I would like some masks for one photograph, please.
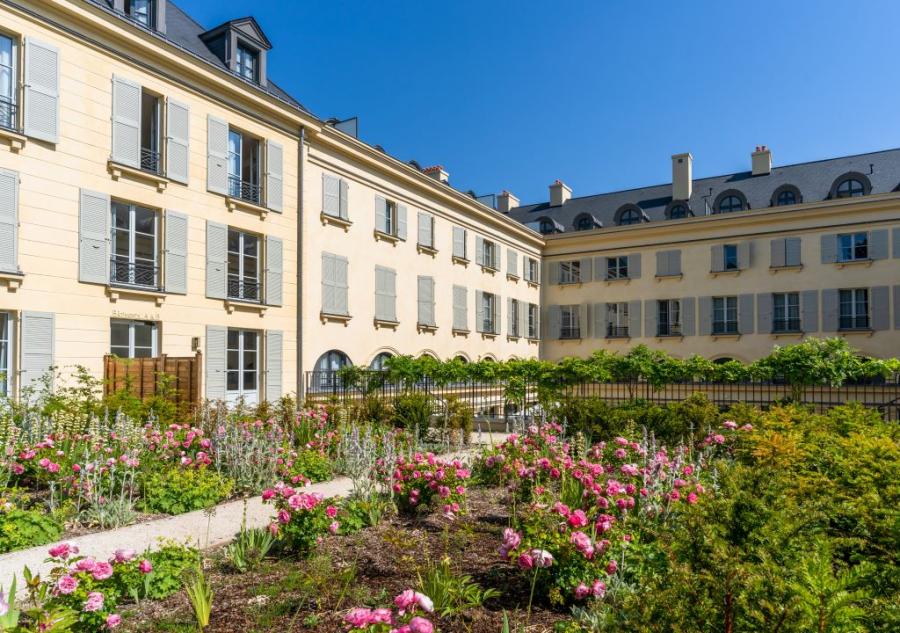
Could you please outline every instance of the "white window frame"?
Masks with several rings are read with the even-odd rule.
[[[7,330],[4,338],[0,327],[0,397],[11,396],[13,392],[13,379],[14,375],[13,366],[15,335],[14,329],[15,325],[15,321],[13,313],[6,311],[0,311],[0,320],[5,321]]]
[[[800,330],[800,296],[799,292],[786,292],[782,293],[773,293],[772,298],[772,331],[777,333],[780,332],[791,332]],[[792,322],[796,323],[797,327],[795,328],[790,327]]]
[[[568,261],[563,261],[559,263],[559,284],[574,284],[581,283],[582,277],[581,264],[581,260],[572,260]]]
[[[528,338],[533,340],[538,338],[538,328],[539,306],[533,303],[528,303],[528,321],[527,325],[528,329]]]
[[[531,257],[527,257],[526,276],[526,281],[528,282],[537,283],[538,264],[537,260]]]
[[[260,57],[260,52],[256,49],[250,46],[241,40],[237,40],[235,55],[235,73],[242,78],[255,83],[259,83],[260,79],[260,68],[261,64]],[[246,65],[245,59],[250,59],[250,76],[244,73]]]
[[[871,322],[870,312],[871,310],[871,299],[870,294],[867,288],[854,288],[850,289],[840,289],[838,297],[839,303],[838,307],[839,327],[840,330],[869,329]],[[844,318],[851,319],[851,325],[844,325]],[[844,307],[849,305],[849,309],[845,315]],[[850,301],[845,301],[845,297],[849,297]],[[861,306],[865,308],[860,310]],[[863,323],[859,324],[862,319]]]
[[[483,239],[483,261],[479,263],[486,268],[496,270],[498,266],[498,247],[497,243],[491,240]]]
[[[740,266],[740,256],[738,246],[735,244],[724,244],[722,250],[722,270],[728,271],[735,270],[739,270]]]
[[[495,333],[497,330],[495,321],[496,319],[496,295],[486,292],[482,293],[482,328],[485,333]]]
[[[260,364],[262,339],[261,333],[257,330],[238,328],[228,328],[226,335],[226,394],[227,400],[233,402],[243,397],[250,405],[258,402],[260,394],[261,370]],[[255,368],[252,372],[245,369],[245,354],[249,351],[255,351]],[[245,389],[244,384],[244,378],[247,373],[255,373],[255,389]],[[238,369],[230,369],[228,363],[229,358],[229,352],[238,352]],[[236,372],[238,376],[238,389],[228,389],[228,383],[229,375]],[[247,350],[245,338],[248,334],[253,335],[256,340],[255,350]],[[238,333],[238,344],[236,348],[230,346],[230,335],[233,331]]]
[[[681,327],[681,310],[680,299],[671,299],[667,300],[657,300],[657,336],[682,336]],[[665,312],[666,317],[664,321],[662,317]]]
[[[228,183],[227,189],[229,197],[246,200],[261,207],[264,203],[263,178],[263,165],[264,143],[261,138],[230,126],[228,126],[228,149],[227,153]],[[245,181],[243,177],[243,170],[244,166],[243,155],[244,144],[249,138],[256,142],[256,165],[252,175],[253,179]],[[242,196],[244,183],[258,188],[258,199]],[[232,138],[238,138],[236,151],[232,145]],[[237,180],[237,191],[233,186]]]
[[[117,264],[120,260],[116,250],[116,236],[119,231],[125,231],[128,235],[128,253],[125,262],[128,266],[128,280],[112,279],[112,270],[108,271],[111,283],[159,289],[160,285],[160,215],[157,210],[146,207],[117,200],[113,200],[110,206],[109,214],[111,225],[111,257]],[[146,260],[138,261],[135,252],[136,239],[138,232],[136,228],[136,213],[138,208],[153,214],[153,277],[152,284],[137,283],[135,275],[135,270],[138,265],[147,265]],[[128,209],[128,227],[123,229],[117,229],[115,219],[115,212],[117,205]],[[146,232],[140,234],[146,236]]]
[[[607,304],[607,329],[606,336],[609,338],[627,338],[629,335],[629,310],[627,302],[613,302]]]
[[[560,307],[560,339],[581,339],[580,305],[564,305]]]
[[[735,296],[719,296],[712,299],[712,332],[715,335],[728,334],[738,334],[738,298]]]
[[[20,129],[19,122],[21,118],[18,108],[20,102],[19,97],[19,39],[14,35],[4,31],[0,31],[0,37],[10,40],[11,47],[9,72],[10,70],[9,102],[15,112],[10,114],[9,121],[10,125],[0,125],[0,128],[4,128],[16,131]]]
[[[868,232],[856,232],[854,233],[839,234],[837,238],[838,252],[838,261],[842,262],[855,261],[863,261],[869,259],[869,236]],[[858,249],[863,248],[865,249],[863,256],[858,256]]]
[[[628,255],[620,255],[618,256],[607,257],[607,266],[606,277],[608,280],[627,279],[629,274],[628,267]]]
[[[262,295],[261,268],[263,260],[262,254],[263,240],[261,236],[229,226],[227,238],[227,260],[228,265],[227,278],[228,282],[226,294],[229,299],[235,299],[243,301],[260,302]],[[256,297],[247,297],[245,285],[247,281],[245,272],[246,260],[252,258],[256,258],[256,277],[250,282],[256,285]],[[233,274],[230,272],[231,256],[237,257],[238,266],[237,281],[237,293],[231,294]],[[256,240],[256,255],[246,255],[246,238],[252,238]],[[230,245],[232,232],[236,233],[239,237],[238,251],[232,251]]]
[[[512,327],[510,333],[511,336],[518,338],[520,335],[520,319],[519,317],[520,303],[518,299],[510,299],[510,313],[509,317]]]
[[[112,325],[128,325],[128,349],[127,356],[120,356],[116,354],[118,357],[132,359],[136,358],[135,351],[135,325],[147,325],[151,327],[151,339],[150,358],[157,357],[159,353],[158,337],[159,327],[156,322],[127,319],[112,319],[110,322],[110,353],[114,354],[112,340]]]

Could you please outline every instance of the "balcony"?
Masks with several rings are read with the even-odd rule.
[[[228,281],[227,295],[229,299],[257,303],[261,302],[261,283],[257,281],[242,279],[236,276],[229,276]]]
[[[617,326],[612,324],[608,324],[607,329],[607,338],[629,338],[629,326]]]
[[[140,157],[140,166],[141,170],[157,175],[161,174],[161,169],[160,156],[159,152],[146,148],[141,148]]]
[[[258,206],[262,206],[262,189],[261,185],[241,180],[239,177],[231,175],[228,181],[228,195],[232,198],[239,200]]]
[[[7,97],[0,97],[0,128],[14,132],[19,132],[18,121],[18,105]]]
[[[159,266],[154,262],[131,262],[126,260],[113,258],[111,261],[110,278],[110,285],[135,287],[146,290],[155,291],[160,290],[159,283]]]

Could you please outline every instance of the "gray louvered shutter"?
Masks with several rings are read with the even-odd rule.
[[[681,314],[682,323],[681,325],[682,335],[687,336],[694,336],[696,325],[696,301],[694,297],[687,297],[680,300]]]
[[[839,328],[839,293],[838,289],[823,289],[821,292],[822,308],[822,330],[825,332],[836,332]]]
[[[644,337],[653,337],[658,335],[658,300],[646,300],[644,303]]]
[[[747,270],[752,266],[753,244],[752,240],[740,242],[737,246],[738,268],[741,270]]]
[[[800,266],[802,262],[801,259],[801,238],[797,237],[785,238],[785,266]]]
[[[39,385],[42,377],[50,371],[54,364],[55,340],[55,314],[43,312],[23,311],[21,321],[21,339],[22,343],[21,358],[21,387],[26,388]]]
[[[467,316],[467,291],[466,287],[454,285],[453,288],[453,329],[463,331],[468,331]]]
[[[384,279],[384,289],[386,308],[386,313],[390,320],[397,321],[396,304],[397,297],[396,288],[396,271],[391,269],[385,269],[387,272]]]
[[[515,336],[515,316],[513,310],[513,301],[514,301],[511,297],[507,297],[507,332],[508,336]]]
[[[595,257],[593,260],[593,278],[598,281],[608,279],[606,264],[606,257]]]
[[[591,335],[591,319],[592,313],[590,304],[580,304],[578,307],[578,312],[579,316],[578,323],[579,328],[578,331],[579,338],[589,338]]]
[[[340,191],[340,179],[329,174],[323,173],[322,177],[323,197],[322,210],[324,214],[334,217],[341,217],[340,206],[341,208]]]
[[[397,236],[402,240],[407,240],[407,226],[408,220],[407,216],[408,214],[407,207],[403,205],[397,205]]]
[[[283,146],[275,141],[266,140],[266,203],[269,210],[279,213],[283,212],[284,167]]]
[[[206,294],[207,298],[223,299],[227,298],[227,252],[228,226],[208,220],[206,224]]]
[[[712,313],[713,309],[712,303],[712,297],[708,296],[701,296],[698,301],[699,309],[699,335],[704,336],[708,336],[712,334],[712,327],[713,317]]]
[[[484,332],[484,321],[483,298],[483,292],[477,289],[475,294],[476,308],[476,332]]]
[[[283,376],[283,332],[279,330],[266,330],[265,335],[266,373],[265,378],[265,399],[271,403],[277,402],[284,393]]]
[[[656,251],[656,276],[666,276],[670,274],[668,270],[669,259],[666,251]]]
[[[418,323],[422,325],[431,326],[435,326],[434,311],[434,281],[432,277],[424,276],[418,276],[417,281],[417,286],[418,292],[417,296],[418,318]]]
[[[608,317],[607,303],[599,302],[601,303],[594,303],[592,307],[593,325],[593,338],[601,338],[605,337],[607,333]]]
[[[226,343],[227,329],[222,326],[206,325],[206,347],[205,351],[206,365],[205,379],[206,385],[206,398],[210,400],[221,400],[225,398],[226,392],[226,361],[227,347]]]
[[[60,58],[59,49],[52,45],[30,38],[25,38],[25,58],[23,84],[23,99],[24,103],[23,130],[26,136],[46,141],[54,144],[59,142],[59,110]]]
[[[114,75],[112,79],[112,161],[135,168],[140,168],[141,104],[142,100],[141,87],[138,83]]]
[[[508,247],[507,252],[507,273],[514,276],[518,276],[518,253],[514,250]]]
[[[876,230],[872,230],[869,235],[869,258],[875,260],[886,259],[890,257],[889,248],[889,231],[886,229],[880,229]]]
[[[784,237],[770,240],[770,268],[778,268],[786,266],[786,243]]]
[[[588,283],[592,281],[592,258],[584,258],[579,261],[580,273],[580,281],[584,283]]]
[[[349,214],[348,210],[349,204],[349,185],[347,181],[343,179],[340,179],[339,184],[340,195],[339,212],[340,219],[349,220]]]
[[[277,306],[283,305],[283,239],[272,236],[266,236],[265,289],[266,305]]]
[[[385,233],[389,233],[388,226],[388,209],[387,200],[380,196],[375,196],[375,229],[380,232]]]
[[[890,329],[890,290],[889,286],[878,286],[870,288],[870,301],[871,328],[877,331]]]
[[[466,255],[466,250],[465,246],[466,238],[464,228],[453,226],[453,250],[452,255],[458,258],[465,259]]]
[[[430,218],[429,214],[422,212],[417,212],[417,243],[420,245],[429,247],[431,246],[429,237],[430,229],[431,228],[429,218]]]
[[[476,263],[483,266],[486,265],[485,258],[484,240],[482,236],[476,235],[475,239],[476,247]]]
[[[773,329],[772,327],[773,321],[773,297],[772,293],[760,293],[756,295],[757,315],[757,328],[760,334],[772,333]],[[739,323],[739,333],[744,334],[745,332],[741,329]]]
[[[164,238],[165,242],[164,261],[164,287],[166,292],[177,294],[187,294],[187,266],[188,244],[188,216],[168,209],[165,214],[165,233]]]
[[[518,315],[519,319],[518,328],[518,335],[521,337],[528,337],[528,332],[527,328],[528,322],[528,316],[529,304],[526,303],[520,300],[518,304]]]
[[[493,320],[491,324],[491,332],[495,334],[500,334],[500,325],[502,322],[502,301],[500,295],[492,294],[492,303],[494,310]]]
[[[628,326],[629,328],[628,335],[631,337],[637,338],[641,337],[641,333],[642,317],[641,313],[642,303],[640,300],[635,300],[628,302],[629,314]]]
[[[348,261],[346,257],[338,256],[334,256],[334,263],[335,304],[338,314],[349,315],[349,293],[348,270]]]
[[[894,329],[900,330],[900,285],[893,286],[894,324]]]
[[[190,157],[189,150],[190,128],[190,110],[189,106],[172,99],[167,99],[167,105],[166,124],[167,128],[166,145],[166,174],[171,180],[185,184],[189,183],[189,173]]]
[[[669,260],[668,268],[671,275],[681,275],[682,271],[681,250],[674,250],[669,252],[668,256]]]
[[[326,314],[337,314],[336,306],[337,302],[336,296],[335,277],[335,256],[327,253],[322,253],[321,286],[322,284],[322,302],[321,311]]]
[[[821,235],[821,262],[824,264],[829,264],[837,262],[837,235],[834,234]]]
[[[628,277],[631,279],[640,279],[642,274],[641,259],[641,253],[635,253],[628,255]],[[603,279],[599,275],[596,279]]]
[[[208,115],[207,120],[207,191],[223,194],[228,194],[228,142],[229,128],[227,122],[212,115]]]
[[[91,283],[107,284],[109,281],[111,232],[110,225],[111,214],[110,197],[105,194],[81,189],[80,194],[79,235],[79,281]]]
[[[389,314],[386,288],[387,284],[387,269],[376,265],[375,270],[375,320],[391,321],[394,320],[389,318]]]
[[[19,176],[17,172],[5,169],[0,169],[0,271],[14,273],[19,272],[18,259],[18,198]]]
[[[800,293],[800,304],[801,330],[806,333],[813,333],[819,330],[819,290],[807,290]]]
[[[893,258],[900,258],[900,228],[894,228],[892,231],[892,243]]]
[[[549,275],[550,283],[555,284],[559,284],[561,280],[560,273],[560,262],[549,262]]]
[[[558,305],[552,305],[548,307],[548,317],[546,323],[546,329],[543,337],[550,340],[556,340],[560,338],[561,322],[561,307]]]
[[[711,247],[711,259],[710,270],[713,272],[722,272],[724,269],[724,246],[718,244]]]
[[[755,330],[754,325],[754,294],[742,294],[738,296],[738,332],[741,334],[753,334]]]

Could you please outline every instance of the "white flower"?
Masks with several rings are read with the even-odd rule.
[[[421,593],[417,592],[415,594],[416,601],[421,608],[428,613],[432,613],[434,609],[433,601],[427,596]]]

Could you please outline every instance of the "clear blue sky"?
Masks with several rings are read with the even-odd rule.
[[[547,200],[547,185],[559,177],[581,195],[670,181],[670,154],[692,151],[695,177],[747,170],[754,145],[769,144],[777,165],[900,146],[900,82],[898,78],[900,1],[777,0],[539,1],[445,0],[441,1],[173,0],[208,28],[227,20],[253,14],[274,44],[268,74],[321,118],[359,116],[361,137],[402,159],[446,166],[454,186],[484,194],[508,188],[526,203]]]

